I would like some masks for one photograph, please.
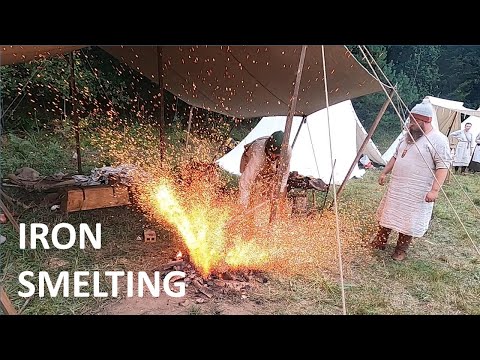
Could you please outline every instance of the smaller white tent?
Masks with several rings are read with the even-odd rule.
[[[462,102],[443,99],[431,96],[427,96],[425,99],[429,100],[434,110],[434,116],[432,122],[433,127],[446,135],[461,128],[461,114],[480,116],[480,110],[469,109],[464,107]],[[391,159],[400,140],[407,133],[404,129],[382,156],[383,160],[387,162]]]
[[[299,133],[292,152],[292,158],[290,164],[290,171],[297,171],[301,175],[321,178],[325,183],[329,183],[332,171],[331,164],[327,109],[323,109],[308,116]],[[332,146],[333,158],[336,162],[334,175],[336,184],[341,184],[356,156],[358,149],[365,138],[366,132],[360,123],[350,100],[348,100],[329,107],[330,124],[332,137]],[[268,136],[277,130],[285,130],[286,116],[276,116],[274,117],[264,117],[250,133],[233,149],[217,161],[222,168],[233,174],[240,175],[240,162],[245,145],[262,136]],[[371,139],[364,153],[373,161],[383,163],[380,153]],[[302,121],[302,117],[294,117],[290,138],[290,146],[292,144]],[[365,170],[359,169],[356,164],[351,176],[360,177],[364,174]]]

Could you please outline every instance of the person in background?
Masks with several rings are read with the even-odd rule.
[[[476,145],[474,149],[472,157],[468,167],[469,171],[473,173],[478,172],[480,172],[480,132],[475,139]]]
[[[387,164],[381,174],[378,181],[380,185],[384,185],[388,174],[392,173],[390,182],[377,211],[379,226],[374,240],[371,244],[374,248],[384,250],[392,229],[398,232],[398,240],[392,256],[394,260],[401,261],[405,259],[407,250],[413,237],[422,237],[428,229],[434,204],[438,197],[440,189],[447,175],[451,160],[448,138],[439,131],[433,128],[431,124],[434,110],[428,100],[424,100],[421,104],[417,104],[411,111],[410,119],[408,127],[409,131],[399,143],[393,156]]]
[[[365,170],[366,169],[370,169],[374,168],[374,167],[371,161],[368,156],[369,155],[363,154],[362,155],[359,160],[359,162]]]
[[[454,157],[453,162],[455,173],[460,169],[460,174],[465,175],[465,171],[469,164],[471,157],[472,153],[473,141],[473,135],[469,131],[472,125],[472,124],[467,122],[465,125],[464,130],[459,130],[455,131],[450,134],[451,137],[458,140],[458,142],[455,149],[455,153]]]
[[[270,199],[274,185],[274,180],[277,169],[279,165],[280,153],[284,135],[284,131],[275,131],[272,135],[258,138],[249,144],[245,145],[245,149],[241,159],[240,168],[241,175],[239,183],[240,197],[239,201],[244,211],[251,203],[251,194],[255,192],[255,202],[258,197],[266,200]],[[287,151],[287,159],[288,165],[281,184],[281,193],[285,195],[286,191],[287,182],[289,175],[289,167],[292,151],[290,145]]]

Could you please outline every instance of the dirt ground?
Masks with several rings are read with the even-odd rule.
[[[247,300],[237,304],[214,300],[201,304],[196,304],[194,296],[186,296],[182,298],[173,298],[163,294],[157,298],[150,296],[142,298],[135,297],[122,299],[105,307],[99,314],[104,315],[184,315],[203,314],[244,315],[251,315],[256,314],[261,310],[259,305],[254,302]]]
[[[218,315],[251,315],[265,312],[262,302],[251,300],[245,294],[243,299],[240,294],[236,294],[228,296],[219,296],[216,294],[210,299],[196,292],[192,285],[186,289],[186,293],[184,297],[178,298],[170,297],[162,291],[159,297],[154,297],[147,291],[143,299],[137,296],[131,297],[125,297],[106,305],[96,314],[103,315],[193,315],[197,314]]]

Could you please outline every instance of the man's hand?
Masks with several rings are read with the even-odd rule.
[[[379,184],[383,186],[385,183],[387,174],[386,176],[386,174],[382,172],[379,177],[378,182]]]
[[[428,202],[436,202],[434,201],[438,198],[439,192],[438,190],[432,190],[426,194],[425,201]]]

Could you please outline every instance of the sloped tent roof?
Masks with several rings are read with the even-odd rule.
[[[303,125],[293,148],[289,171],[297,171],[301,175],[321,178],[325,183],[329,183],[331,176],[331,164],[327,108],[314,113],[307,117],[307,123]],[[329,107],[333,158],[335,161],[335,184],[341,184],[354,160],[358,150],[365,137],[361,138],[359,144],[357,140],[358,125],[365,131],[360,123],[350,100],[348,100]],[[244,149],[244,145],[262,136],[269,136],[275,131],[285,129],[286,116],[276,116],[274,117],[264,117],[250,133],[233,149],[217,161],[222,168],[234,174],[240,175],[240,162]],[[302,121],[302,117],[294,117],[290,141],[291,145]],[[372,160],[378,158],[381,162],[381,156],[372,141],[372,152],[369,156]],[[359,169],[356,164],[351,176],[360,177],[364,174],[365,170]],[[315,157],[318,165],[317,169]]]
[[[164,88],[191,105],[239,118],[247,118],[265,116],[286,115],[293,89],[302,46],[163,46],[163,54]],[[342,101],[381,91],[381,85],[354,57],[345,46],[329,45],[325,47],[326,66],[329,96],[329,104],[333,105]],[[304,65],[295,115],[307,115],[326,107],[323,75],[322,46],[308,46]],[[101,46],[104,50],[156,82],[158,75],[157,48],[153,46]]]
[[[301,46],[163,46],[163,56],[164,88],[188,103],[192,105],[239,118],[246,118],[287,114],[299,61]],[[346,100],[381,91],[381,85],[354,57],[343,45],[326,45],[325,51],[327,78],[330,105]],[[302,76],[296,110],[296,115],[307,115],[326,107],[323,75],[322,46],[308,46]],[[158,82],[158,55],[156,46],[100,46],[106,51],[153,81]],[[69,52],[84,46],[16,46],[0,46],[0,65],[11,64]]]
[[[424,98],[429,100],[435,110],[432,122],[433,127],[439,130],[446,135],[461,128],[461,114],[480,117],[480,111],[463,107],[463,102],[454,101],[431,96],[427,96]],[[382,157],[386,163],[389,161],[393,155],[400,139],[407,133],[403,130],[391,145],[384,153]]]

